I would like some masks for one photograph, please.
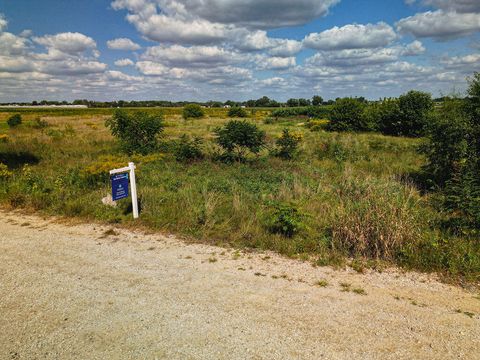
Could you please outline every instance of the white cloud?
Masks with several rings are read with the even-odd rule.
[[[5,17],[4,14],[0,13],[0,32],[4,31],[7,27],[8,26],[8,22]]]
[[[67,54],[73,55],[77,55],[87,50],[96,48],[96,42],[91,38],[83,34],[79,33],[65,32],[67,33],[61,33],[54,35],[46,35],[42,37],[34,37],[33,40],[37,43],[46,47],[60,51]]]
[[[119,67],[133,66],[135,63],[130,59],[119,59],[114,62],[115,65]]]
[[[305,24],[328,13],[329,9],[341,0],[300,0],[294,1],[286,0],[170,0],[116,0],[111,4],[115,10],[126,9],[132,14],[139,15],[134,20],[154,21],[155,15],[164,14],[169,17],[185,20],[200,19],[205,20],[211,23],[232,25],[256,29],[267,29],[300,25]]]
[[[340,1],[338,0],[298,0],[294,1],[288,0],[187,0],[181,2],[185,7],[186,10],[204,19],[214,22],[244,26],[249,28],[264,29],[295,26],[305,24],[316,18],[320,17],[326,14],[330,8]],[[179,3],[181,1],[172,1]]]
[[[233,63],[246,59],[246,57],[238,53],[232,51],[228,51],[222,48],[215,46],[198,46],[186,47],[178,45],[173,45],[171,46],[157,46],[148,48],[146,52],[141,56],[142,60],[149,60],[159,62],[174,67],[183,67],[187,66],[200,67],[206,67],[214,65]]]
[[[258,56],[257,63],[260,70],[286,70],[295,66],[296,66],[296,57],[274,57]]]
[[[453,11],[463,13],[467,13],[480,12],[480,2],[477,0],[424,0],[420,2],[427,6],[431,6],[448,11]],[[415,0],[406,0],[407,4],[411,4],[417,1]]]
[[[270,55],[282,57],[289,57],[298,54],[302,49],[303,44],[300,41],[292,40],[276,39],[272,41],[276,44],[269,51]]]
[[[126,38],[118,38],[111,40],[107,41],[107,45],[109,49],[115,50],[134,51],[141,49],[141,46],[134,42],[130,39]]]
[[[18,55],[24,53],[28,48],[29,43],[27,39],[17,36],[11,33],[6,32],[0,33],[0,54],[7,55]]]
[[[376,24],[369,24],[365,25],[355,24],[347,25],[340,28],[336,27],[322,32],[309,34],[304,40],[304,45],[307,47],[320,50],[358,49],[365,48],[376,48],[385,46],[393,42],[398,37],[391,26],[383,22]]]
[[[402,19],[396,23],[398,31],[404,34],[409,33],[419,38],[430,37],[439,40],[446,40],[465,36],[480,31],[480,14],[474,13],[467,13],[447,12],[443,10],[430,11]]]

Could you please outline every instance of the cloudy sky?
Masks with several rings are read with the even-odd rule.
[[[92,0],[76,1],[54,0],[0,0],[0,102],[43,100],[70,100],[84,98],[95,100],[142,100],[153,99],[176,100],[245,100],[266,95],[281,101],[294,97],[308,97],[318,93],[326,99],[347,96],[363,96],[373,99],[386,96],[396,96],[410,89],[429,90],[434,96],[465,90],[465,78],[480,69],[480,0]]]

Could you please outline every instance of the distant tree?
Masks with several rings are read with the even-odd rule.
[[[312,105],[315,106],[319,106],[323,104],[323,98],[321,96],[315,95],[314,97],[313,95],[312,101]]]
[[[288,99],[286,104],[287,104],[288,107],[298,107],[300,106],[299,99],[291,98],[292,99]]]
[[[299,106],[303,107],[310,106],[311,104],[310,100],[308,99],[301,98],[297,100],[299,101],[298,102]]]

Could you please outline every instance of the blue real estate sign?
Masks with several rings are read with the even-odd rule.
[[[115,201],[126,198],[129,196],[129,174],[127,173],[123,173],[121,174],[116,174],[112,176],[111,175],[112,195],[112,200]]]

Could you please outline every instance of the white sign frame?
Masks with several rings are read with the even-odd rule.
[[[138,201],[135,172],[136,167],[133,162],[129,162],[128,167],[121,168],[119,169],[115,169],[110,171],[110,175],[114,175],[116,174],[129,172],[129,178],[131,189],[132,206],[134,219],[139,219]]]

